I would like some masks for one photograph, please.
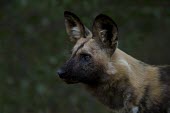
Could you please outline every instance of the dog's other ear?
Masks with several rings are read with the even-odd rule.
[[[82,23],[80,19],[74,14],[70,12],[66,11],[64,12],[65,22],[66,30],[71,40],[71,41],[75,42],[79,39],[81,38],[85,38],[92,34]]]
[[[114,52],[117,46],[118,42],[118,36],[117,38],[118,33],[118,29],[116,23],[109,17],[105,15],[101,14],[97,16],[94,21],[93,24],[92,33],[93,31],[93,38],[104,47],[107,47],[105,48],[110,49],[109,52],[111,49],[112,54]]]

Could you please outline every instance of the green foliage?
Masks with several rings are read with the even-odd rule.
[[[56,74],[57,67],[61,65],[69,56],[68,52],[72,46],[68,40],[65,30],[63,14],[64,10],[68,10],[74,12],[82,19],[86,26],[90,28],[96,15],[100,13],[104,13],[110,16],[115,20],[119,27],[119,48],[130,54],[136,58],[151,64],[170,64],[170,55],[169,51],[170,45],[169,33],[170,19],[169,1],[163,1],[154,2],[145,0],[145,1],[137,3],[127,1],[121,2],[117,0],[114,1],[110,0],[107,1],[103,0],[73,0],[75,1],[67,0],[7,0],[0,2],[1,7],[0,14],[0,90],[0,112],[3,113],[109,113],[110,111],[105,107],[99,103],[85,91],[81,85],[67,85],[60,80]]]

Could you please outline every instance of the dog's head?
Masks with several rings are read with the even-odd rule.
[[[96,17],[93,23],[92,29],[92,33],[87,27],[86,28],[77,16],[71,12],[65,11],[64,13],[66,30],[68,34],[71,41],[75,43],[74,47],[73,47],[71,56],[69,60],[57,71],[60,78],[67,82],[68,83],[79,83],[79,82],[87,84],[95,84],[100,82],[104,79],[103,75],[107,73],[108,67],[108,63],[110,60],[110,58],[114,53],[117,47],[118,42],[117,33],[118,35],[118,30],[117,26],[113,20],[109,17],[105,15],[101,14]]]

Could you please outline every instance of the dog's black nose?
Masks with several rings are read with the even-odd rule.
[[[64,78],[65,72],[64,70],[60,69],[58,69],[57,72],[60,78]]]

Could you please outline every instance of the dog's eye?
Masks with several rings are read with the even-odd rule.
[[[91,59],[91,55],[89,54],[84,53],[80,54],[80,59],[85,61],[89,61]]]

